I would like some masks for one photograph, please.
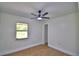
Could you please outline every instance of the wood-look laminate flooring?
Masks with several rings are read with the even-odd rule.
[[[44,45],[41,45],[30,48],[20,51],[10,54],[6,55],[9,56],[66,56],[68,55],[64,53],[59,51],[52,48],[50,48],[46,45],[48,44]]]

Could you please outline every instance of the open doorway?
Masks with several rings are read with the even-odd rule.
[[[48,44],[48,24],[45,24],[44,27],[44,36],[45,44]]]

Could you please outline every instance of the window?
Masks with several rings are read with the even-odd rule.
[[[16,23],[16,39],[21,39],[28,38],[28,24],[24,23]]]

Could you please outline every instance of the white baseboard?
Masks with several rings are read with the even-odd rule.
[[[63,52],[72,56],[78,56],[76,55],[78,54],[74,53],[64,50],[61,48],[56,47],[50,44],[47,45],[51,48],[53,48],[62,52]]]
[[[19,51],[30,48],[44,43],[41,42],[39,43],[34,44],[24,47],[18,48],[14,50],[3,52],[5,53],[0,53],[0,55],[5,55],[15,52]]]

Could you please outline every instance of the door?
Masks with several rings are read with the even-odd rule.
[[[48,43],[48,24],[45,24],[44,27],[44,37],[45,43]]]

